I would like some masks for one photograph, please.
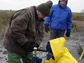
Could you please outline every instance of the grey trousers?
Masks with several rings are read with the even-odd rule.
[[[64,37],[65,30],[51,30],[50,33],[50,40],[55,39],[60,37]],[[51,57],[48,53],[47,55],[47,58],[45,59],[49,60]]]
[[[61,37],[64,37],[65,30],[51,30],[50,33],[50,40],[53,39]]]

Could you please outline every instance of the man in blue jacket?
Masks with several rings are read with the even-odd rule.
[[[68,0],[59,0],[58,4],[52,6],[51,10],[50,15],[45,18],[45,23],[44,21],[45,27],[45,31],[48,32],[49,30],[49,24],[50,26],[50,40],[53,39],[60,37],[63,37],[64,35],[65,29],[66,31],[66,37],[70,37],[70,33],[72,26],[72,13],[69,7],[67,6]]]

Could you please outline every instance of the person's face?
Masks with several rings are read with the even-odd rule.
[[[61,0],[60,2],[60,6],[63,7],[66,5],[66,0]]]
[[[38,17],[39,21],[44,21],[45,16],[41,13],[42,12],[37,11],[38,13]]]
[[[51,59],[55,59],[53,54],[49,52],[48,54],[53,58]]]
[[[51,56],[53,56],[53,54],[49,52],[48,54]]]

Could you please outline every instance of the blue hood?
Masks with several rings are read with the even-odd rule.
[[[66,0],[66,3],[68,3],[68,0]],[[60,0],[58,1],[58,4],[59,4]],[[67,4],[66,4],[67,5]]]

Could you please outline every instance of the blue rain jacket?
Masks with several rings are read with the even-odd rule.
[[[44,24],[50,24],[50,28],[53,29],[64,30],[73,28],[72,27],[72,13],[70,9],[67,5],[67,4],[63,7],[62,6],[61,8],[59,3],[57,4],[52,6],[51,8],[50,15],[45,18]],[[67,1],[68,4],[68,0]]]

